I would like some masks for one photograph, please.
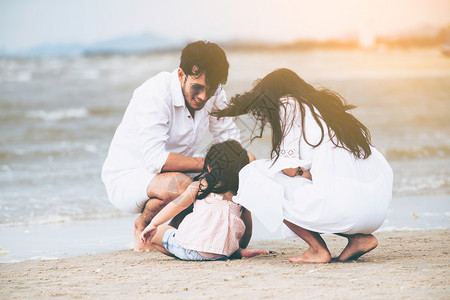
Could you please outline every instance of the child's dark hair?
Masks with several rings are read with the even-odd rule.
[[[202,173],[195,177],[194,181],[205,179],[207,183],[206,188],[201,184],[197,195],[197,199],[202,199],[211,193],[224,193],[230,190],[235,196],[237,192],[239,179],[238,174],[243,167],[249,163],[249,158],[246,150],[236,140],[229,140],[224,142],[212,145],[208,151],[206,156]]]

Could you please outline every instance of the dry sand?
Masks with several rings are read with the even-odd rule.
[[[257,242],[250,243],[250,249],[260,248],[274,251],[274,254],[247,259],[212,262],[185,262],[153,252],[136,252],[129,250],[48,261],[30,261],[0,265],[0,299],[60,298],[125,299],[186,299],[223,298],[253,299],[257,298],[294,299],[354,299],[358,298],[383,299],[450,299],[450,230],[412,231],[401,231],[375,234],[379,240],[378,248],[353,262],[344,263],[332,262],[328,264],[295,264],[287,262],[289,257],[298,255],[307,248],[305,243],[298,239]],[[331,235],[324,235],[333,256],[337,256],[346,243],[345,239]]]

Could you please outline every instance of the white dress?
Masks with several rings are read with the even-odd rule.
[[[285,135],[280,148],[280,156],[274,165],[270,160],[256,160],[241,170],[238,194],[234,200],[248,209],[271,231],[275,231],[284,219],[303,228],[320,233],[372,233],[380,227],[385,219],[392,194],[393,175],[392,170],[382,154],[372,147],[372,154],[366,159],[355,159],[352,153],[342,148],[338,148],[330,141],[325,123],[322,121],[325,133],[322,143],[316,149],[307,144],[302,134],[300,105],[292,98],[284,98],[279,115],[287,124],[293,124],[284,129]],[[309,143],[315,145],[319,141],[322,134],[320,128],[314,119],[309,108],[305,106],[305,134]],[[299,176],[291,177],[283,174],[280,170],[299,166],[309,169],[312,175],[312,181]]]

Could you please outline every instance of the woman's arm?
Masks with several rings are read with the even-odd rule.
[[[286,168],[288,169],[283,169],[282,172],[286,175],[290,177],[294,177],[294,176],[298,175],[298,169],[300,168]]]
[[[282,172],[286,175],[290,177],[293,177],[298,175],[307,179],[312,180],[312,176],[310,172],[310,170],[306,170],[300,167],[296,168],[291,168],[283,169]]]
[[[287,167],[293,166],[292,168],[288,168],[282,169],[283,174],[290,177],[301,176],[304,170],[302,168],[294,166],[299,166],[300,154],[300,142],[302,135],[301,112],[299,108],[299,104],[294,99],[290,98],[283,101],[282,105],[280,107],[280,120],[282,120],[283,126],[283,138],[280,145],[278,161],[284,166]]]

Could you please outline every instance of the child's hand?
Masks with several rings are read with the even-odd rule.
[[[154,236],[156,233],[157,227],[159,227],[152,224],[149,224],[144,230],[141,234],[140,237],[141,241],[144,243],[148,242],[146,241],[151,241],[151,240]]]
[[[240,248],[238,251],[241,256],[241,257],[245,257],[248,258],[261,255],[265,255],[270,254],[267,251],[263,250],[249,250]]]

